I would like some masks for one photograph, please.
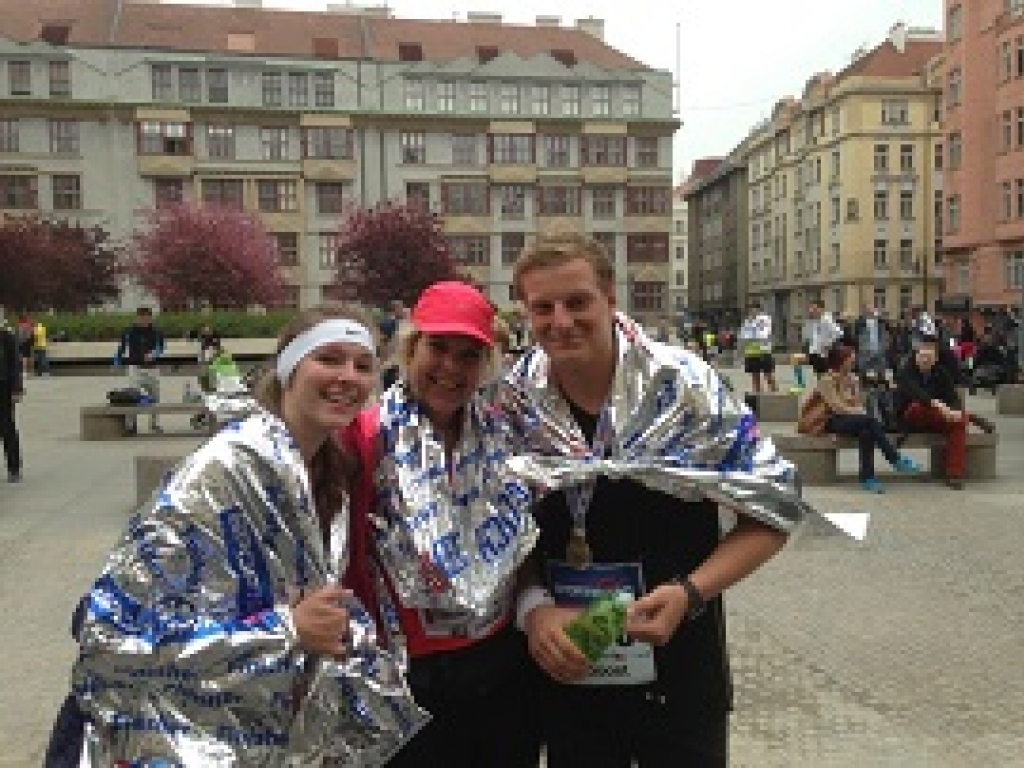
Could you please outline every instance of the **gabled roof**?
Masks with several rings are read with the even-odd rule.
[[[925,72],[929,61],[943,50],[943,42],[939,40],[907,40],[902,53],[890,40],[886,40],[853,62],[837,74],[835,80],[836,84],[846,78],[856,76],[886,78],[911,77]]]

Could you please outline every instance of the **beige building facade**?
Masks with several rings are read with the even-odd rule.
[[[896,25],[882,44],[858,54],[848,67],[837,74],[823,73],[811,77],[800,97],[779,100],[771,116],[747,137],[749,260],[746,265],[750,299],[757,299],[776,319],[778,340],[796,346],[808,303],[819,298],[831,312],[856,316],[869,303],[892,318],[916,306],[932,306],[942,292],[943,278],[939,259],[941,231],[935,216],[941,214],[942,158],[939,104],[941,90],[933,63],[943,48],[940,34]]]

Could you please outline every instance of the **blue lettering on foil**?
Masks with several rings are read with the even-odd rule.
[[[455,577],[469,566],[469,562],[461,549],[459,541],[459,535],[457,531],[453,531],[439,537],[433,544],[432,548],[433,560],[445,573],[448,578]]]
[[[475,531],[479,555],[485,562],[492,563],[500,559],[504,553],[508,550],[511,543],[519,532],[520,528],[515,512],[493,515],[482,521]]]
[[[236,599],[238,613],[242,616],[249,616],[272,606],[274,599],[270,576],[263,551],[256,533],[251,527],[242,510],[238,506],[222,510],[220,517],[224,542],[229,564],[238,579]]]

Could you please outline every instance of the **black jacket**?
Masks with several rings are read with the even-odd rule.
[[[899,370],[896,379],[896,403],[897,411],[901,416],[910,404],[917,403],[927,406],[933,400],[938,399],[949,407],[959,410],[962,406],[953,374],[945,367],[937,363],[933,366],[927,379],[918,367],[912,356]]]
[[[13,332],[6,328],[0,326],[0,382],[10,389],[13,394],[23,394],[23,378],[21,360],[19,353],[17,340]]]

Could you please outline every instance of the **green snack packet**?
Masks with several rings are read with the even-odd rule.
[[[626,604],[622,597],[614,593],[608,593],[597,598],[575,619],[566,628],[566,634],[587,658],[591,663],[596,662],[624,632],[626,615]]]

